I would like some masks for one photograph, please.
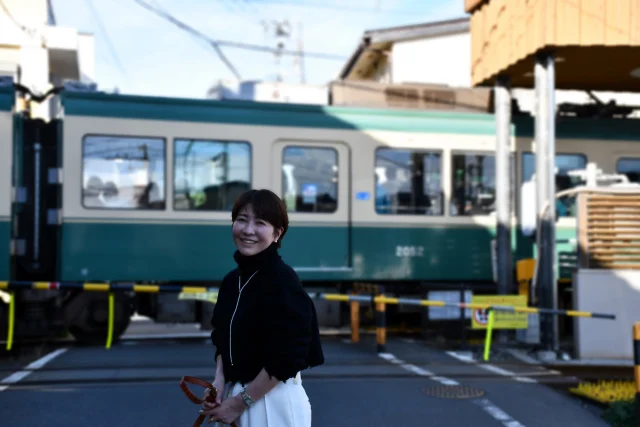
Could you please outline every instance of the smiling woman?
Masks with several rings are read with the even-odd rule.
[[[255,255],[263,251],[273,243],[279,248],[288,228],[288,218],[285,206],[278,196],[267,190],[252,190],[241,195],[236,202],[232,211],[233,233],[234,243],[242,255],[249,256]]]
[[[226,275],[220,287],[212,319],[213,331],[211,337],[215,347],[216,373],[213,385],[219,392],[216,403],[205,402],[202,413],[208,416],[210,420],[229,424],[234,420],[244,427],[307,427],[311,426],[311,409],[308,397],[301,383],[300,371],[324,363],[315,308],[311,299],[302,287],[295,271],[281,259],[278,251],[288,228],[288,216],[284,202],[270,190],[251,190],[239,196],[232,210],[232,236],[237,249],[233,257],[239,266]]]

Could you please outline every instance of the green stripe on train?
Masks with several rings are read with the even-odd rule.
[[[349,239],[348,228],[296,226],[291,228],[285,237],[281,251],[283,258],[293,267],[305,267],[299,273],[302,280],[380,280],[411,281],[418,280],[449,281],[488,281],[492,280],[490,242],[495,236],[495,229],[479,227],[438,228],[434,227],[380,228],[353,227],[351,241],[353,264],[352,272],[341,270],[348,263]],[[110,280],[115,281],[135,280],[152,281],[218,281],[235,265],[232,256],[234,250],[229,226],[173,224],[64,223],[63,228],[62,255],[62,281]],[[518,233],[514,231],[513,242],[516,252],[515,259],[531,256],[533,248],[530,241],[518,238]],[[558,238],[576,235],[573,230],[558,230]],[[558,245],[558,251],[565,251],[562,245]]]
[[[9,250],[10,234],[10,223],[6,220],[0,220],[0,281],[6,281],[10,279],[10,254]]]

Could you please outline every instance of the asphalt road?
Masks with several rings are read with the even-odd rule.
[[[389,353],[376,354],[374,337],[364,335],[360,343],[354,344],[340,337],[324,337],[326,365],[302,373],[303,384],[311,400],[314,426],[407,426],[546,427],[574,425],[584,427],[595,427],[608,425],[575,400],[552,390],[539,382],[553,374],[539,366],[521,365],[480,365],[458,354],[450,354],[430,348],[426,344],[391,338],[387,345]],[[0,425],[22,427],[90,426],[97,427],[130,426],[191,426],[197,415],[198,407],[185,397],[177,384],[184,374],[211,380],[214,372],[213,349],[206,339],[197,338],[188,340],[137,340],[120,342],[107,351],[101,347],[78,347],[62,348],[21,363],[0,361]],[[467,396],[443,396],[446,386],[462,385]],[[192,386],[197,395],[202,390]]]

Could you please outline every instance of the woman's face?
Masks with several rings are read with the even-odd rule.
[[[249,256],[257,254],[267,248],[280,237],[282,231],[274,229],[271,224],[264,220],[256,218],[251,203],[240,210],[232,227],[232,233],[235,245],[242,255]]]

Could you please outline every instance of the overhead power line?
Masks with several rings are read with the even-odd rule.
[[[238,80],[242,80],[239,73],[233,65],[224,54],[221,50],[218,42],[201,33],[167,13],[156,8],[140,0],[133,0],[141,6],[162,17],[182,29],[208,42],[214,49],[220,58],[235,76]]]
[[[173,23],[182,29],[203,39],[212,44],[219,46],[223,46],[256,51],[272,53],[277,53],[281,55],[286,55],[299,56],[302,54],[306,57],[312,57],[321,59],[338,60],[343,61],[347,59],[346,57],[334,54],[314,52],[301,52],[293,50],[283,50],[270,47],[239,42],[220,40],[214,40],[175,18],[169,14],[153,8],[140,0],[134,0],[139,4]]]
[[[84,0],[91,13],[96,21],[102,32],[109,50],[117,66],[125,78],[128,78],[127,74],[119,58],[116,50],[111,40],[110,36],[103,23],[99,13],[96,10],[91,0]]]

